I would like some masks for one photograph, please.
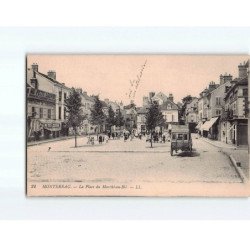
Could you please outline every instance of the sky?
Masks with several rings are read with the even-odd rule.
[[[107,98],[113,101],[121,101],[125,104],[130,103],[131,98],[139,106],[141,106],[143,96],[148,96],[148,92],[162,92],[167,95],[173,94],[175,102],[181,101],[182,98],[189,94],[198,97],[200,92],[212,81],[219,84],[219,76],[226,73],[233,75],[233,78],[238,77],[238,65],[248,60],[249,56],[239,55],[27,55],[27,67],[31,67],[32,63],[37,63],[39,66],[39,72],[46,74],[50,70],[56,71],[56,78],[59,82],[63,82],[69,87],[81,88],[90,95],[95,95],[99,94],[101,99]]]

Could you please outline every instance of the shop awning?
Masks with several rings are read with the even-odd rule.
[[[195,128],[196,129],[200,130],[202,125],[204,124],[201,122],[199,122]]]
[[[201,126],[201,130],[209,131],[209,130],[218,119],[218,117],[214,117],[212,118],[208,121],[207,121]]]

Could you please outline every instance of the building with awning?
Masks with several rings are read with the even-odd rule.
[[[60,131],[62,127],[62,123],[60,121],[52,120],[48,120],[40,119],[41,127],[44,129],[51,131],[51,132],[56,131]]]
[[[211,118],[208,122],[207,120],[202,126],[202,130],[207,131],[209,131],[218,119],[220,117],[215,117]]]
[[[208,121],[207,121],[203,124],[201,125],[200,130],[202,134],[202,136],[211,138],[212,139],[219,139],[217,138],[218,136],[218,127],[214,125],[216,125],[219,118],[220,117],[213,117]]]

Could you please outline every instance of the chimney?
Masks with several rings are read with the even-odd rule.
[[[33,63],[31,67],[32,67],[33,74],[33,78],[36,78],[36,72],[38,72],[38,64],[37,63]]]
[[[49,77],[54,80],[56,80],[56,72],[52,70],[50,70],[50,72],[49,70],[47,74],[48,76]]]
[[[209,89],[209,92],[214,90],[216,85],[215,84],[212,80],[209,84],[208,91]]]
[[[228,82],[232,81],[232,77],[233,79],[232,75],[229,74],[229,76],[226,72],[223,76],[221,73],[220,78],[220,84],[225,84],[223,83]]]
[[[38,71],[38,64],[37,63],[33,63],[32,66],[32,70],[34,71]]]
[[[171,93],[170,92],[169,97],[168,99],[173,102],[174,100],[173,94]]]
[[[149,103],[149,97],[145,96],[143,96],[143,106],[147,106]]]
[[[233,77],[231,76],[233,75],[228,74],[230,75],[225,74],[224,77],[224,83],[227,82],[231,82]]]
[[[220,84],[223,84],[224,82],[223,83],[224,79],[224,78],[222,74],[220,76]]]
[[[82,88],[76,88],[76,91],[81,94],[83,93]]]
[[[155,97],[155,92],[149,92],[149,99],[151,99],[154,95]]]
[[[239,74],[239,78],[243,78],[247,77],[247,65],[244,61],[243,65],[241,62],[239,66],[238,64]]]

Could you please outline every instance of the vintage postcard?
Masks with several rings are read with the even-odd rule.
[[[249,195],[249,149],[248,145],[249,93],[249,55],[152,55],[148,54],[132,55],[68,55],[28,54],[26,60],[26,160],[27,196],[197,196],[242,197]]]

